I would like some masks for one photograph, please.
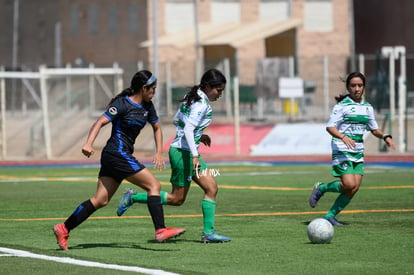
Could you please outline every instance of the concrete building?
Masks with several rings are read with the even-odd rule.
[[[272,65],[273,59],[266,63],[265,59],[294,57],[294,69],[282,62],[277,73],[298,75],[314,88],[313,101],[318,104],[323,102],[324,72],[327,65],[329,90],[336,94],[343,91],[342,83],[338,79],[345,76],[351,68],[350,58],[355,57],[355,53],[373,54],[385,43],[395,43],[407,46],[408,53],[413,49],[412,39],[404,22],[412,20],[408,12],[414,5],[410,0],[401,0],[395,5],[385,0],[239,0],[125,0],[121,1],[111,0],[36,0],[0,0],[1,5],[0,14],[0,64],[9,68],[15,65],[37,69],[37,65],[62,66],[68,63],[79,66],[93,63],[97,66],[110,66],[116,61],[125,71],[125,81],[137,68],[137,62],[142,62],[144,67],[154,71],[154,25],[157,31],[159,78],[166,79],[164,64],[170,64],[172,83],[177,86],[191,86],[197,78],[198,70],[217,65],[225,59],[229,59],[231,75],[239,75],[241,84],[252,91],[257,84],[259,66]],[[380,22],[377,15],[386,12],[393,16],[382,16]],[[157,4],[156,13],[153,12],[153,3]],[[355,40],[353,33],[353,22],[355,26]],[[200,62],[202,68],[198,67],[196,60]],[[19,3],[17,14],[14,8]]]
[[[294,57],[295,63],[294,74],[309,80],[319,81],[322,70],[320,57],[324,55],[332,55],[330,70],[335,77],[344,75],[350,52],[350,12],[349,1],[332,0],[200,0],[196,2],[192,0],[131,0],[125,1],[103,0],[66,0],[54,1],[2,0],[2,28],[9,39],[0,39],[2,65],[12,66],[11,51],[17,50],[17,65],[35,66],[41,63],[51,66],[69,63],[81,66],[92,62],[97,66],[107,66],[117,61],[123,68],[134,70],[137,61],[142,61],[145,67],[152,69],[154,60],[153,46],[154,22],[153,4],[157,2],[156,20],[159,64],[170,63],[172,68],[174,82],[178,85],[187,85],[195,81],[197,69],[195,60],[197,56],[203,68],[214,66],[226,58],[230,61],[231,75],[240,75],[240,83],[247,85],[255,85],[259,59],[278,57]],[[19,20],[17,29],[13,33],[13,6],[19,2]],[[18,44],[10,43],[18,33]],[[195,8],[197,21],[195,25]]]

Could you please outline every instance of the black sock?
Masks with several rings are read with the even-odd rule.
[[[78,206],[76,209],[72,214],[64,223],[66,227],[69,231],[73,229],[79,225],[84,221],[92,214],[96,211],[96,210],[89,199]]]
[[[160,228],[165,228],[163,207],[161,203],[161,199],[160,196],[148,196],[147,204],[149,212],[150,212],[154,226],[155,230],[162,229]]]

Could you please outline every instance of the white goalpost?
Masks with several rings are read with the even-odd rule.
[[[46,158],[49,159],[53,157],[49,119],[50,121],[48,95],[48,79],[64,78],[68,81],[67,85],[70,85],[70,77],[75,76],[89,76],[89,89],[90,107],[93,111],[95,107],[94,95],[95,91],[95,80],[98,82],[101,88],[109,97],[113,97],[113,91],[120,91],[123,86],[122,79],[123,71],[116,62],[113,67],[105,68],[97,68],[92,64],[87,68],[73,68],[69,65],[63,68],[48,68],[45,66],[40,66],[38,72],[30,72],[8,71],[0,70],[0,98],[1,102],[0,106],[1,124],[0,122],[1,137],[0,144],[2,148],[1,153],[2,160],[7,157],[7,146],[6,111],[6,79],[18,79],[24,82],[28,80],[34,79],[39,81],[40,91],[40,100],[36,95],[32,94],[41,109],[42,113],[43,131],[45,151]],[[106,83],[101,77],[105,75],[114,76],[113,90]],[[27,81],[25,85],[27,86]]]
[[[398,145],[398,150],[402,153],[406,151],[406,145],[405,134],[406,130],[404,125],[406,110],[406,96],[407,92],[406,79],[406,48],[403,46],[398,46],[390,47],[382,47],[381,52],[384,57],[389,58],[389,75],[390,97],[389,99],[390,103],[390,113],[391,121],[395,121],[394,120],[396,114],[395,107],[395,78],[395,61],[400,58],[400,75],[398,78]]]

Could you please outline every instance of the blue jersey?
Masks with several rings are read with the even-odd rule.
[[[135,141],[140,132],[147,122],[152,124],[159,121],[156,111],[152,102],[143,102],[141,105],[134,102],[127,96],[118,98],[108,106],[107,110],[104,112],[104,116],[108,118],[112,123],[112,130],[111,135],[103,151],[112,152],[133,154]]]

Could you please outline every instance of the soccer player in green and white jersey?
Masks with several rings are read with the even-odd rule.
[[[336,219],[336,215],[346,207],[358,190],[362,181],[364,170],[363,164],[364,160],[364,143],[363,138],[365,133],[369,131],[375,136],[384,140],[387,145],[393,149],[396,147],[391,135],[383,133],[379,128],[375,119],[373,107],[363,99],[363,95],[365,87],[365,76],[357,71],[349,74],[346,80],[346,86],[348,94],[335,97],[337,103],[334,107],[329,119],[326,129],[332,137],[331,148],[332,146],[332,175],[341,179],[328,183],[317,182],[309,198],[310,207],[314,208],[319,200],[325,192],[335,192],[340,193],[338,197],[331,208],[324,217],[334,226],[339,226],[344,225]]]
[[[221,97],[226,84],[226,79],[222,73],[215,69],[210,69],[204,73],[199,84],[192,87],[181,102],[179,109],[174,117],[174,124],[176,127],[176,135],[170,146],[169,153],[169,159],[172,171],[170,179],[172,186],[172,191],[169,193],[161,190],[161,203],[164,204],[180,206],[184,203],[192,180],[198,184],[204,191],[204,195],[201,203],[203,215],[203,231],[201,239],[204,242],[227,242],[231,239],[216,232],[214,228],[215,223],[216,199],[218,188],[216,181],[212,173],[198,152],[200,142],[208,146],[212,143],[208,135],[203,134],[203,130],[210,125],[212,118],[212,108],[209,102],[214,101]],[[133,190],[128,190],[124,195],[119,204],[117,212],[119,217],[135,202],[142,203],[146,203],[147,199],[147,193],[139,193],[135,194]]]

